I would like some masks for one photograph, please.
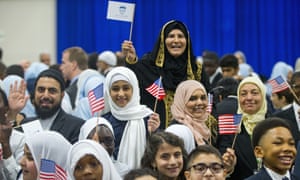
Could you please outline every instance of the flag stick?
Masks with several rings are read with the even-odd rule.
[[[289,86],[289,89],[292,94],[296,100],[298,104],[300,104],[300,100],[299,99],[292,88]]]
[[[130,22],[131,26],[130,24],[130,30],[129,41],[131,41],[132,37],[133,26],[134,18],[135,8],[133,8],[133,18],[131,24]]]
[[[235,134],[231,148],[234,149],[235,144],[237,137],[238,134],[241,128],[242,119],[239,124],[238,128]]]
[[[97,121],[96,121],[96,129],[95,129],[95,135],[94,135],[96,139],[96,140],[98,143],[101,143],[99,142],[99,136],[98,137],[99,127],[98,127],[98,123],[99,123],[100,112],[97,112]],[[95,136],[96,135],[96,136]]]
[[[153,111],[156,112],[157,105],[159,93],[161,85],[161,81],[162,77],[160,76],[159,80],[157,93],[155,102]]]

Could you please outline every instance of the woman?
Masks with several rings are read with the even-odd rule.
[[[172,180],[184,180],[184,172],[187,155],[187,153],[184,147],[184,143],[182,139],[175,135],[171,133],[167,132],[159,132],[155,133],[149,137],[141,163],[142,168],[147,168],[154,169],[158,172],[159,178],[157,179]]]
[[[109,121],[114,129],[115,141],[115,158],[119,161],[126,164],[131,168],[139,168],[140,160],[143,154],[146,143],[146,136],[147,132],[152,133],[160,126],[160,119],[158,114],[153,112],[153,111],[145,106],[140,104],[140,92],[137,79],[133,71],[125,67],[116,67],[109,72],[106,78],[104,86],[104,93],[105,107],[104,112],[108,112],[102,116]]]
[[[235,167],[234,172],[231,174],[230,179],[244,179],[252,175],[257,169],[257,162],[253,152],[253,149],[251,145],[251,141],[253,129],[257,123],[265,119],[267,112],[266,92],[265,87],[261,80],[256,77],[247,77],[239,83],[238,92],[238,109],[237,113],[242,115],[242,121],[240,125],[240,132],[237,134],[234,146],[237,158],[237,163]],[[224,152],[227,147],[231,147],[233,143],[234,135],[220,135],[219,138],[219,147],[221,152]]]
[[[202,64],[196,61],[193,51],[189,34],[187,27],[180,21],[173,20],[166,23],[161,30],[157,41],[151,53],[146,53],[138,62],[138,59],[132,41],[124,41],[122,44],[122,51],[126,57],[126,66],[127,66],[134,71],[139,79],[139,83],[141,90],[141,103],[145,104],[149,107],[154,107],[155,101],[155,97],[150,94],[146,89],[162,76],[162,84],[166,92],[166,96],[163,100],[158,102],[157,107],[158,112],[161,116],[162,123],[160,127],[164,128],[169,125],[171,119],[170,106],[172,104],[175,90],[178,84],[182,81],[189,79],[200,80],[206,85],[207,85],[205,73],[202,73]]]
[[[47,179],[51,174],[55,176],[57,180],[67,180],[67,175],[66,171],[67,167],[66,159],[68,152],[72,145],[60,134],[56,132],[52,131],[42,131],[25,138],[24,154],[20,161],[20,164],[22,169],[22,173],[18,179],[26,180]]]
[[[217,122],[215,118],[207,112],[208,100],[207,94],[205,89],[203,85],[199,82],[195,80],[186,80],[178,85],[175,94],[174,98],[174,102],[171,107],[171,111],[173,116],[173,124],[180,123],[178,124],[183,124],[190,128],[194,136],[195,141],[197,145],[201,145],[209,143],[215,144],[217,136]]]
[[[67,159],[68,167],[68,174],[72,180],[90,179],[101,180],[107,180],[111,179],[116,180],[122,180],[115,168],[108,154],[104,148],[98,143],[92,140],[80,140],[72,146],[68,154],[68,161]]]

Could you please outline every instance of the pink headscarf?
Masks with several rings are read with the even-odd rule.
[[[209,141],[211,134],[209,129],[205,123],[208,118],[209,114],[205,113],[202,118],[195,118],[192,114],[187,111],[186,105],[194,91],[199,89],[203,91],[207,97],[207,95],[206,91],[203,85],[199,82],[195,80],[186,80],[179,84],[176,90],[174,97],[174,101],[171,107],[171,112],[173,116],[173,119],[185,125],[190,128],[198,145],[205,144],[203,140]]]

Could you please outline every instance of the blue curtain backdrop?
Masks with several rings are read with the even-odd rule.
[[[220,57],[228,53],[232,53],[237,50],[243,51],[247,58],[247,62],[252,65],[255,71],[268,77],[270,75],[272,67],[277,61],[282,60],[293,66],[295,62],[296,58],[300,56],[300,0],[126,0],[118,0],[124,2],[130,2],[136,4],[132,36],[132,40],[136,48],[137,53],[140,57],[146,52],[151,51],[156,40],[159,32],[164,23],[173,19],[181,20],[188,26],[191,36],[195,55],[201,55],[203,50],[209,50],[216,51]],[[109,49],[115,51],[120,50],[122,41],[129,39],[130,27],[130,23],[106,19],[108,0],[57,0],[57,53],[58,62],[61,62],[61,52],[66,48],[72,46],[80,46],[85,49],[88,53],[97,51],[98,52]]]

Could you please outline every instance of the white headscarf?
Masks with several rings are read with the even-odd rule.
[[[53,161],[59,166],[66,172],[67,170],[67,166],[66,159],[68,152],[71,148],[71,144],[60,134],[54,131],[42,131],[35,134],[32,136],[25,136],[25,142],[27,145],[32,155],[38,172],[40,171],[40,169],[41,159],[45,159]]]
[[[105,112],[111,111],[112,115],[116,118],[121,121],[128,121],[124,130],[122,138],[120,144],[119,148],[118,161],[126,164],[132,168],[138,168],[140,165],[140,161],[143,154],[146,143],[146,129],[145,124],[143,118],[148,116],[154,112],[145,106],[140,104],[140,92],[136,76],[133,71],[125,67],[116,67],[109,72],[106,78],[104,86],[105,104]],[[115,104],[112,99],[110,95],[110,89],[112,84],[118,80],[123,79],[121,80],[127,79],[129,84],[133,87],[133,93],[131,99],[125,107],[120,107]]]
[[[169,132],[174,134],[181,138],[184,142],[184,145],[186,150],[188,154],[196,147],[195,145],[194,136],[190,128],[185,125],[181,124],[173,124],[165,129],[166,132]]]
[[[85,122],[81,127],[79,135],[79,140],[87,139],[88,136],[91,131],[98,125],[104,124],[105,125],[109,128],[113,135],[114,135],[114,132],[112,127],[110,123],[111,122],[108,122],[105,118],[99,117],[94,117],[90,119]]]
[[[98,143],[92,140],[80,140],[72,146],[68,154],[67,162],[68,166],[68,173],[71,178],[71,179],[75,179],[74,177],[74,173],[75,167],[77,163],[80,159],[86,155],[93,155],[101,163],[102,167],[103,175],[102,179],[105,180],[121,180],[121,178],[119,174],[116,170],[106,150]]]

